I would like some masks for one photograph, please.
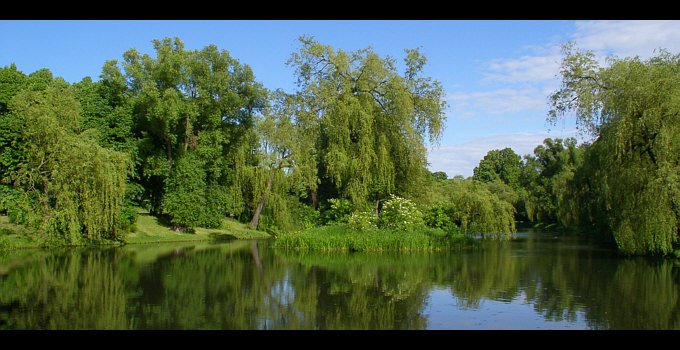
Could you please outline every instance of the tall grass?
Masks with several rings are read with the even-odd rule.
[[[474,239],[460,234],[447,235],[443,230],[429,228],[413,231],[399,232],[387,230],[380,230],[358,231],[349,229],[344,225],[330,225],[328,226],[317,227],[295,233],[279,236],[274,243],[274,248],[316,251],[352,251],[365,252],[400,251],[438,251],[467,248],[474,244]]]

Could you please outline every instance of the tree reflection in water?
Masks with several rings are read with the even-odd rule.
[[[467,252],[394,254],[298,253],[270,249],[267,242],[241,241],[217,244],[145,245],[116,248],[37,251],[31,254],[4,253],[0,258],[0,328],[9,329],[428,329],[428,315],[425,309],[431,290],[449,290],[457,308],[477,311],[486,299],[530,309],[547,322],[575,322],[580,314],[590,329],[680,329],[680,267],[671,260],[626,259],[614,256],[610,252],[566,238],[552,240],[529,236],[510,241],[485,243],[481,249]]]

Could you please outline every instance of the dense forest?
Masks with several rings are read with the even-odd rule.
[[[176,231],[191,232],[198,227],[218,227],[226,216],[277,234],[337,223],[356,229],[416,230],[424,227],[450,232],[501,238],[517,230],[516,224],[554,224],[610,240],[625,254],[668,254],[678,247],[680,223],[680,56],[663,51],[646,61],[638,58],[611,58],[603,68],[593,54],[565,44],[560,88],[550,96],[549,122],[575,113],[580,128],[594,141],[578,145],[575,139],[546,139],[532,154],[520,156],[510,148],[489,151],[468,179],[427,170],[427,144],[439,144],[445,123],[445,93],[439,82],[423,74],[427,59],[416,49],[406,51],[402,62],[380,56],[370,48],[347,53],[303,36],[288,62],[298,80],[296,92],[271,91],[258,82],[251,68],[212,44],[200,50],[186,50],[180,38],[153,41],[155,55],[143,54],[132,48],[124,53],[122,61],[105,61],[98,81],[87,77],[72,85],[44,69],[26,75],[13,65],[0,68],[0,211],[14,223],[34,228],[45,242],[68,244],[120,240],[133,228],[139,208],[167,221]]]

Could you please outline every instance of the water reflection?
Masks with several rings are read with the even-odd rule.
[[[671,260],[628,259],[617,257],[610,251],[568,237],[523,235],[512,241],[486,243],[478,250],[466,252],[403,254],[301,254],[270,249],[267,242],[240,241],[216,244],[139,245],[120,248],[56,250],[0,254],[0,329],[425,329],[429,328],[476,329],[590,328],[595,329],[680,329],[680,266]]]

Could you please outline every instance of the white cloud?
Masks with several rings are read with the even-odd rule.
[[[507,59],[496,59],[489,62],[487,66],[488,71],[484,73],[484,77],[483,81],[488,81],[510,83],[537,83],[555,80],[556,75],[559,71],[559,67],[561,58],[558,48],[555,46],[547,53],[543,55],[526,55],[519,58]]]
[[[494,119],[509,113],[526,112],[546,113],[548,108],[548,95],[558,88],[561,53],[559,45],[569,40],[575,41],[578,48],[595,51],[601,63],[608,54],[623,57],[638,56],[645,59],[653,55],[655,50],[663,48],[675,53],[680,52],[680,21],[653,21],[649,20],[629,21],[576,21],[572,32],[562,37],[565,41],[544,43],[524,47],[520,57],[498,58],[485,62],[480,85],[488,90],[474,92],[460,91],[450,93],[447,98],[451,108],[449,120],[465,121],[470,120],[498,123]],[[471,176],[474,168],[489,150],[510,147],[520,155],[528,154],[547,137],[575,137],[583,142],[586,135],[580,135],[574,130],[564,131],[566,125],[574,125],[572,118],[561,122],[561,131],[545,125],[553,131],[480,137],[462,144],[444,144],[430,152],[428,157],[431,171],[444,171],[451,177],[456,175]],[[531,125],[527,124],[527,130],[532,129]]]
[[[431,149],[428,155],[429,169],[432,171],[445,171],[450,178],[456,175],[471,176],[474,168],[478,165],[480,160],[485,156],[487,152],[493,149],[502,149],[508,147],[512,148],[518,155],[533,154],[533,149],[540,144],[542,144],[544,139],[549,137],[553,138],[560,137],[558,138],[577,137],[576,130],[562,130],[560,131],[540,133],[522,133],[488,136],[477,138],[465,143],[454,145],[448,144],[435,148]]]
[[[472,111],[480,111],[486,113],[495,115],[509,113],[531,110],[541,110],[546,108],[547,102],[547,96],[543,90],[534,87],[524,88],[512,88],[508,87],[489,91],[465,93],[466,92],[459,92],[448,94],[447,99],[451,108],[453,117],[461,116],[470,117],[474,115]]]
[[[575,31],[569,35],[570,39],[576,42],[578,47],[582,49],[595,51],[603,58],[608,55],[612,54],[620,57],[639,56],[644,59],[653,55],[655,49],[664,48],[674,52],[680,51],[680,21],[674,20],[661,21],[647,20],[623,20],[621,21],[581,21],[575,22]],[[516,58],[499,58],[487,62],[482,82],[517,83],[547,83],[554,82],[559,71],[560,62],[562,58],[559,43],[548,43],[544,45],[528,46],[522,49],[533,53]]]
[[[623,20],[619,21],[581,21],[575,23],[576,29],[572,37],[579,48],[598,52],[603,55],[612,54],[621,57],[628,57],[638,55],[644,59],[653,55],[655,49],[664,48],[674,52],[680,51],[680,21],[674,20]]]

